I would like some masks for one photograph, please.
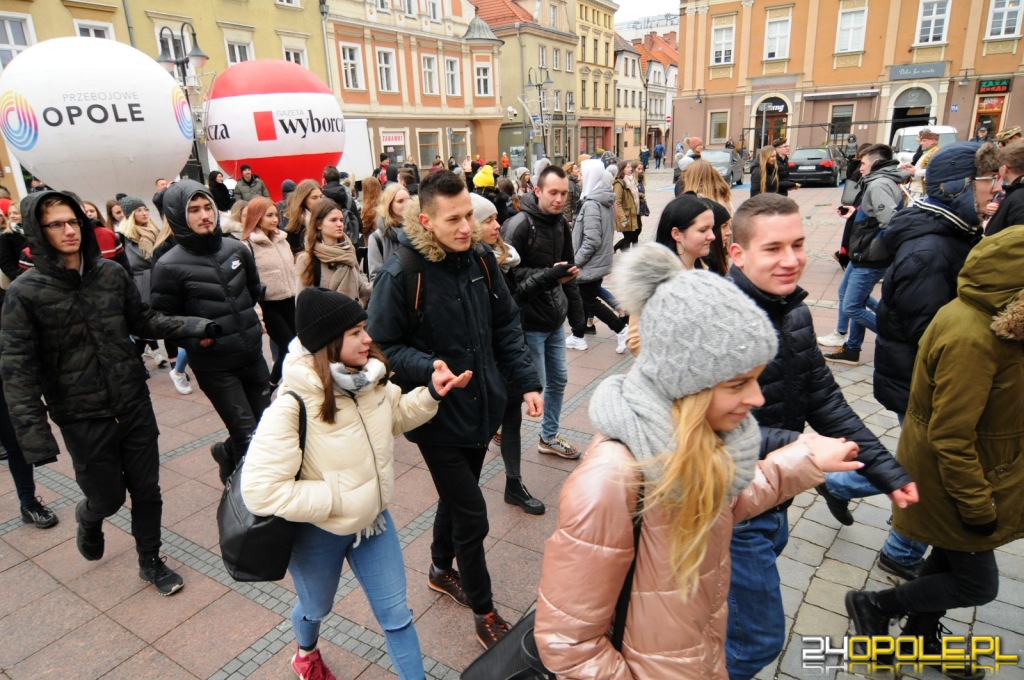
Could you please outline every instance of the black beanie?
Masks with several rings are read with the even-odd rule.
[[[367,319],[367,314],[358,302],[340,293],[320,288],[309,287],[301,291],[296,301],[296,324],[297,334],[303,347],[313,354],[359,323]]]

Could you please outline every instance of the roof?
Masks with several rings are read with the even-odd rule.
[[[616,53],[626,51],[637,54],[641,54],[630,42],[617,33],[614,33],[614,52]]]
[[[526,23],[535,23],[532,14],[513,0],[471,0],[477,11],[477,17],[489,26],[501,26],[517,22]]]
[[[666,71],[669,66],[679,66],[679,55],[674,41],[676,33],[672,32],[663,37],[652,31],[647,34],[641,39],[634,39],[632,45],[640,53],[642,66],[646,71],[648,63],[652,59],[662,64]]]
[[[477,15],[470,22],[466,32],[463,36],[463,40],[470,41],[492,41],[504,44],[491,30],[488,24]]]

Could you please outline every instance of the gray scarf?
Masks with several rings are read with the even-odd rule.
[[[591,399],[589,411],[590,418],[600,432],[625,444],[638,462],[644,463],[672,450],[674,429],[671,419],[672,405],[641,372],[635,370],[626,374],[608,378],[599,385]],[[735,473],[729,498],[737,496],[752,482],[760,452],[760,430],[752,415],[748,415],[735,430],[722,435],[723,444],[734,462]],[[642,469],[647,482],[657,482],[657,468],[646,466]]]
[[[331,376],[335,387],[340,391],[355,394],[372,389],[379,381],[385,377],[385,367],[382,362],[371,357],[360,371],[354,372],[342,363],[330,363]]]

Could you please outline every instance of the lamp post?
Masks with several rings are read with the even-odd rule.
[[[191,65],[197,71],[207,63],[208,57],[197,45],[196,31],[190,22],[183,22],[179,30],[180,41],[183,50],[185,43],[185,27],[189,28],[191,32],[191,48],[186,56],[177,59],[173,54],[175,35],[173,30],[166,26],[162,27],[159,33],[161,48],[157,61],[165,67],[168,72],[174,75],[176,71],[180,78],[190,116],[192,111],[187,81],[187,66]],[[193,125],[192,150],[183,172],[184,175],[202,183],[202,166],[199,159],[198,145]],[[167,42],[164,43],[166,31]]]
[[[527,88],[536,88],[538,93],[538,105],[540,113],[541,135],[541,141],[543,156],[547,158],[546,140],[544,116],[544,109],[542,95],[542,90],[554,84],[549,75],[549,70],[545,67],[539,67],[535,70],[532,66],[528,70],[528,81],[526,85]],[[540,72],[545,72],[545,78],[543,82],[540,81],[539,76]],[[536,84],[534,81],[534,74],[538,75]]]

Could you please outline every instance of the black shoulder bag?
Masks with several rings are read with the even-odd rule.
[[[534,635],[535,619],[535,608],[522,617],[501,640],[470,664],[461,675],[462,680],[555,680],[555,675],[545,668],[540,658]],[[644,497],[644,488],[642,483],[638,490],[636,512],[633,521],[634,555],[616,603],[611,640],[615,649],[621,652],[630,597],[635,570],[641,532]]]

